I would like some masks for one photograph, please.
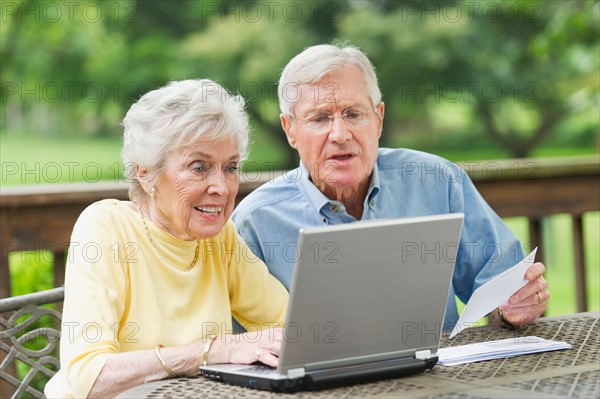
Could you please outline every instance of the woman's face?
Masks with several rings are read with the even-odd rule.
[[[167,157],[163,171],[154,187],[155,191],[149,202],[149,216],[154,223],[179,239],[188,240],[206,239],[217,235],[228,220],[233,210],[239,186],[238,175],[238,166],[240,159],[236,142],[229,138],[216,141],[198,141],[171,153]]]

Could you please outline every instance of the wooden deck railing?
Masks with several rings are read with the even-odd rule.
[[[587,212],[600,210],[600,156],[585,156],[587,157],[466,162],[458,164],[467,171],[483,196],[501,217],[523,216],[529,220],[529,242],[539,247],[538,258],[543,259],[544,246],[542,241],[541,220],[547,216],[565,213],[571,215],[573,226],[573,237],[565,237],[566,241],[572,240],[574,246],[577,301],[577,311],[587,311],[587,295],[584,256],[582,216]],[[65,256],[74,222],[83,209],[94,201],[106,198],[127,199],[127,183],[99,182],[91,183],[57,184],[2,188],[0,198],[0,236],[2,244],[0,271],[0,297],[7,297],[11,295],[8,254],[17,251],[46,249],[54,253],[55,286],[61,286],[64,280]],[[238,200],[282,172],[263,172],[242,175]],[[439,176],[424,176],[424,178],[444,178],[444,168]]]

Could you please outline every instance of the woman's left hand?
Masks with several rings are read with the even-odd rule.
[[[277,367],[281,345],[283,338],[283,328],[271,328],[266,330],[257,331],[231,336],[234,338],[229,342],[232,346],[229,352],[228,363],[241,364],[250,364],[255,362],[259,362],[272,367]]]

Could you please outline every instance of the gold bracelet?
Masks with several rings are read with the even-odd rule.
[[[157,344],[155,348],[155,354],[160,363],[166,372],[172,377],[177,377],[177,375],[166,363],[162,357],[159,350],[160,348],[164,348],[164,346],[160,344]]]
[[[209,336],[208,340],[205,345],[201,357],[201,362],[202,366],[206,366],[207,365],[207,361],[210,348],[211,348],[212,344],[216,338],[216,335],[212,335],[210,336]]]

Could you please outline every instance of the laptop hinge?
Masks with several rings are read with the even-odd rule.
[[[421,351],[416,351],[415,354],[415,359],[426,360],[431,358],[432,357],[431,352],[430,350],[423,350]]]
[[[304,377],[305,373],[305,369],[302,367],[298,368],[290,369],[287,371],[287,374],[288,378],[299,378]]]

